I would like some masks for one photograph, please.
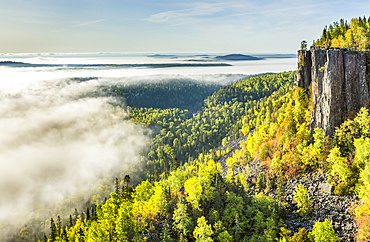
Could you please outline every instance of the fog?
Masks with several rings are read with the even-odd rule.
[[[115,101],[109,98],[79,98],[80,93],[93,90],[96,86],[96,80],[81,83],[62,80],[34,82],[36,89],[19,87],[18,93],[12,85],[12,93],[3,91],[0,95],[0,211],[0,223],[22,222],[28,213],[47,206],[52,206],[56,201],[81,189],[87,189],[101,178],[109,177],[121,170],[123,165],[137,163],[143,150],[148,143],[147,132],[144,128],[124,119],[127,115],[122,108],[114,108],[109,104]]]
[[[169,80],[188,80],[229,84],[250,75],[265,72],[276,72],[295,69],[296,58],[287,58],[233,63],[230,67],[126,68],[119,69],[103,68],[86,68],[50,67],[20,68],[0,67],[0,129],[0,227],[4,224],[22,224],[38,210],[52,208],[55,203],[72,194],[82,190],[86,191],[97,184],[103,178],[111,179],[123,170],[124,165],[137,164],[142,152],[150,145],[149,130],[128,120],[124,105],[109,97],[89,97],[84,93],[90,93],[103,85],[129,85],[144,82],[157,82]],[[148,58],[134,59],[100,58],[48,58],[33,57],[29,58],[0,58],[0,61],[19,61],[31,63],[148,63]],[[156,60],[151,62],[173,62],[174,60]],[[76,78],[88,78],[83,81],[75,81]],[[89,194],[85,194],[84,199],[89,199]]]

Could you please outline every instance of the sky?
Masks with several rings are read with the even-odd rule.
[[[288,0],[279,1],[269,0],[231,0],[225,1],[213,0],[207,1],[179,0],[10,0],[0,0],[0,53],[58,53],[71,52],[75,53],[96,52],[118,52],[129,53],[134,52],[153,53],[295,53],[304,39],[310,44],[321,35],[323,27],[342,18],[348,20],[354,17],[365,16],[370,12],[370,5],[367,0],[335,0],[331,1],[321,0],[316,1]]]

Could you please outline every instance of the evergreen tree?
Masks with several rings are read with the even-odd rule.
[[[62,222],[60,217],[58,214],[57,219],[57,235],[60,235],[62,228]]]
[[[120,185],[117,177],[116,176],[114,184],[115,188],[115,193],[120,196],[121,196],[120,189]]]
[[[161,241],[166,242],[172,242],[173,240],[171,234],[170,225],[169,227],[168,221],[169,220],[165,219],[162,231],[160,237]]]
[[[51,241],[55,241],[58,234],[57,233],[57,229],[53,218],[51,218],[50,223],[50,239]]]
[[[87,221],[90,220],[90,210],[87,206],[86,213],[86,219]]]
[[[176,156],[175,156],[173,160],[173,163],[172,170],[176,170],[179,166],[180,165],[178,160]]]
[[[73,222],[72,215],[70,215],[69,218],[69,226],[70,228],[73,227]]]
[[[307,41],[305,40],[304,39],[301,43],[301,45],[300,50],[307,51]]]

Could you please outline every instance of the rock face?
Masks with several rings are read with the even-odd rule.
[[[295,80],[296,86],[306,89],[312,88],[312,101],[314,105],[314,109],[311,114],[310,127],[311,125],[311,133],[317,127],[322,128],[327,135],[333,135],[335,127],[339,126],[347,112],[356,111],[369,100],[369,88],[366,79],[366,59],[364,53],[350,51],[342,49],[320,49],[315,47],[311,47],[310,51],[298,51],[298,71],[295,76]]]
[[[295,85],[303,88],[308,89],[311,82],[311,52],[309,51],[299,51],[298,54],[298,71],[295,75]]]

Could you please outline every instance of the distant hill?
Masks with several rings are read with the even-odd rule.
[[[257,57],[266,59],[264,58],[296,58],[297,56],[297,54],[259,54],[257,55],[255,56]]]
[[[217,59],[226,60],[236,61],[253,60],[260,60],[263,58],[260,58],[252,56],[240,54],[228,54],[230,55],[218,56],[214,57]]]
[[[177,58],[177,56],[175,55],[165,55],[159,54],[155,54],[153,55],[149,55],[146,57],[157,58]]]

